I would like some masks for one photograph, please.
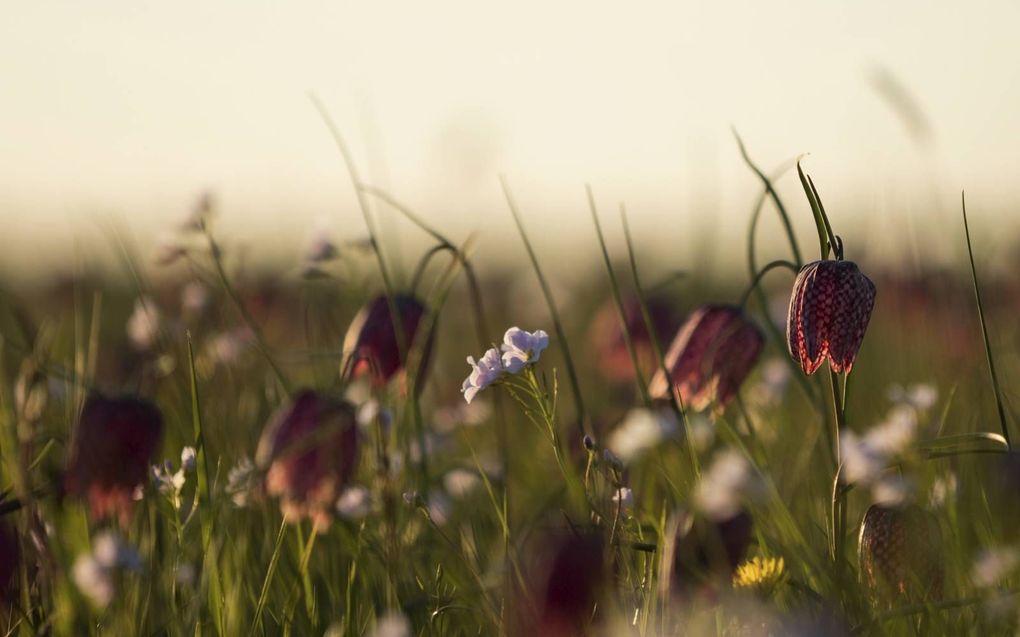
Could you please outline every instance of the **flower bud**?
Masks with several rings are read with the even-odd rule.
[[[391,313],[389,299],[384,295],[375,297],[359,311],[352,321],[345,336],[343,349],[354,374],[367,373],[377,386],[384,386],[399,372],[404,371],[408,355],[414,347],[419,348],[420,364],[418,372],[417,387],[419,391],[423,387],[425,374],[430,361],[433,338],[430,332],[424,345],[415,343],[419,325],[426,312],[425,306],[413,296],[398,294],[392,299],[400,318],[402,328],[402,339],[397,338]]]

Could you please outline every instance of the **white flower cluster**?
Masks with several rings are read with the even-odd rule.
[[[152,465],[151,472],[153,482],[161,494],[170,495],[180,493],[186,481],[186,474],[194,470],[196,466],[196,450],[189,446],[183,448],[181,454],[181,466],[175,473],[171,462],[166,459],[162,465]]]
[[[887,468],[907,453],[914,443],[920,423],[920,415],[935,402],[930,390],[914,388],[911,392],[914,397],[910,400],[899,400],[884,420],[861,436],[846,430],[840,436],[840,447],[843,464],[842,479],[846,484],[858,484],[872,488],[873,499],[876,503],[888,506],[900,505],[912,495],[913,484],[907,477],[886,472]]]
[[[479,391],[498,381],[505,373],[516,374],[529,365],[536,363],[549,342],[548,334],[542,330],[528,332],[517,327],[512,327],[506,331],[501,349],[491,348],[477,361],[471,356],[467,357],[467,363],[473,368],[470,374],[464,381],[462,389],[466,402],[470,404]]]
[[[141,558],[135,550],[124,542],[116,533],[105,531],[95,535],[91,552],[81,556],[76,560],[72,568],[72,578],[80,591],[98,607],[104,608],[110,604],[116,593],[116,576],[119,570],[141,571]]]
[[[697,507],[711,519],[717,521],[725,521],[731,519],[740,512],[744,501],[757,499],[764,493],[764,486],[745,457],[735,449],[726,449],[717,453],[710,467],[701,477],[695,488],[694,501]]]
[[[624,465],[628,465],[639,459],[649,451],[665,441],[676,439],[681,430],[672,411],[662,410],[655,411],[643,408],[634,408],[629,411],[622,422],[610,434],[607,446],[609,451]]]

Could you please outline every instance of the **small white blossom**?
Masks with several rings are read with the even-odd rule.
[[[950,473],[945,476],[940,476],[933,481],[931,489],[930,500],[932,507],[937,508],[944,506],[949,499],[955,495],[958,489],[958,480],[955,473]]]
[[[641,408],[636,408],[629,411],[622,422],[609,436],[607,447],[623,464],[630,464],[665,440],[676,438],[679,428],[671,413],[665,411],[657,412]]]
[[[542,330],[528,332],[517,327],[512,327],[504,334],[504,342],[502,346],[502,365],[510,374],[516,374],[526,366],[538,361],[542,352],[549,344],[548,334]]]
[[[708,471],[703,473],[695,488],[694,495],[695,504],[711,519],[721,521],[729,519],[739,513],[744,499],[757,497],[761,491],[761,487],[753,472],[751,465],[743,455],[732,449],[726,449],[716,455]]]
[[[913,443],[918,425],[916,412],[911,408],[901,405],[893,408],[883,422],[872,428],[862,438],[850,431],[844,431],[840,436],[840,446],[843,463],[842,480],[847,483],[873,484],[884,470],[896,458],[908,450]]]
[[[72,578],[79,590],[97,606],[103,608],[109,605],[115,594],[115,585],[112,573],[98,562],[91,554],[81,556],[76,559],[72,568]]]
[[[448,520],[453,508],[451,500],[444,494],[440,492],[436,492],[430,495],[426,503],[426,508],[430,517],[434,523],[441,526],[445,524]]]
[[[338,500],[336,506],[337,511],[340,516],[346,519],[354,521],[360,520],[367,516],[371,508],[370,494],[367,488],[360,485],[355,485],[345,489]]]
[[[194,470],[196,466],[197,458],[196,450],[193,447],[187,446],[182,449],[181,456],[181,467],[186,473]]]
[[[151,470],[151,474],[153,482],[159,492],[165,495],[173,495],[179,493],[185,484],[186,478],[183,470],[174,471],[172,464],[168,459],[161,465],[152,465]]]
[[[116,575],[119,570],[137,571],[141,569],[141,558],[135,550],[124,542],[116,533],[105,531],[99,533],[94,537],[92,551],[77,558],[72,568],[72,578],[79,590],[97,606],[103,608],[110,604],[116,593]]]
[[[255,336],[251,329],[246,326],[222,332],[211,337],[205,344],[204,353],[209,364],[218,365],[230,365],[238,361],[244,353],[255,344]]]
[[[1014,547],[996,547],[982,552],[975,561],[972,572],[971,577],[976,586],[983,588],[991,588],[1015,572],[1020,563],[1020,555]]]
[[[197,314],[202,312],[208,305],[210,298],[209,288],[204,284],[198,281],[191,281],[184,286],[181,292],[181,305],[184,312],[192,314]]]
[[[908,387],[904,387],[899,385],[894,385],[889,388],[888,395],[893,402],[909,406],[921,412],[927,411],[933,407],[937,401],[938,396],[938,392],[935,386],[929,383],[918,383]]]
[[[470,355],[466,361],[473,368],[471,373],[465,380],[461,389],[467,403],[470,404],[478,392],[495,382],[501,377],[505,370],[498,350],[491,348],[477,362]]]
[[[239,508],[243,508],[249,504],[257,492],[259,487],[258,477],[253,462],[248,458],[242,458],[228,473],[227,479],[226,492],[231,498],[234,505]]]
[[[914,488],[913,482],[904,476],[893,474],[887,474],[878,479],[872,487],[872,498],[875,504],[887,507],[895,507],[900,506],[909,500],[913,494]]]
[[[633,510],[634,502],[633,493],[631,489],[626,487],[621,487],[615,490],[611,499],[613,504],[613,509],[614,513],[618,511],[622,514],[628,514]]]
[[[445,490],[452,496],[459,499],[467,496],[481,484],[481,479],[478,474],[474,471],[462,468],[457,468],[451,470],[444,475],[443,482]]]
[[[413,633],[410,621],[403,615],[397,612],[392,612],[379,618],[374,629],[370,634],[371,637],[412,637]]]
[[[161,314],[151,299],[144,297],[136,300],[133,312],[127,323],[127,334],[132,344],[139,350],[149,349],[154,343],[158,334],[161,318]]]

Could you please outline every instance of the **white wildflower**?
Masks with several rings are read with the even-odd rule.
[[[441,526],[447,522],[452,511],[453,506],[451,500],[444,494],[440,492],[436,492],[430,495],[426,503],[426,508],[430,517],[434,523]]]
[[[253,462],[248,458],[242,458],[228,473],[227,479],[226,492],[230,496],[233,503],[236,507],[242,508],[251,503],[259,488],[258,476]]]
[[[609,435],[607,448],[626,465],[633,462],[665,440],[675,438],[680,429],[671,413],[664,411],[657,412],[641,408],[636,408],[629,411],[620,425]]]
[[[174,471],[172,463],[167,459],[162,465],[152,465],[151,470],[151,474],[153,482],[159,492],[165,495],[175,495],[181,491],[186,481],[185,475],[183,470]]]
[[[502,346],[502,365],[509,373],[516,374],[526,366],[538,361],[542,352],[549,344],[548,334],[542,330],[528,332],[517,327],[512,327],[504,334],[504,342]]]
[[[112,601],[115,593],[115,585],[113,575],[108,569],[104,567],[91,555],[82,555],[76,559],[72,568],[72,578],[79,590],[97,606],[104,608]]]
[[[918,383],[908,387],[904,387],[899,385],[894,385],[889,388],[888,395],[893,402],[905,405],[913,408],[921,412],[927,411],[933,407],[937,401],[938,396],[938,392],[935,386],[929,383]]]
[[[913,482],[904,476],[895,474],[889,474],[883,476],[876,481],[872,487],[872,496],[874,503],[886,507],[898,507],[907,502],[913,494],[914,488]]]
[[[110,604],[116,593],[116,576],[119,570],[137,571],[141,569],[141,558],[135,550],[124,542],[116,533],[105,531],[99,533],[94,537],[92,551],[77,558],[72,568],[72,578],[79,590],[97,606],[104,608]]]
[[[728,520],[740,512],[743,500],[760,495],[761,486],[755,478],[750,464],[745,457],[736,450],[728,449],[717,453],[708,471],[704,473],[694,489],[694,503],[710,518],[716,520]]]
[[[254,345],[255,341],[254,333],[246,325],[232,330],[222,332],[210,338],[205,345],[205,356],[209,363],[216,365],[229,365],[238,361],[244,353]]]
[[[975,561],[972,571],[971,578],[975,585],[982,588],[991,588],[1015,572],[1020,563],[1020,555],[1014,547],[996,547],[982,552]]]
[[[467,357],[467,363],[473,368],[471,373],[465,380],[461,390],[467,403],[470,404],[478,392],[495,382],[501,377],[505,370],[498,350],[491,348],[476,362],[471,356]]]
[[[481,484],[481,479],[477,472],[468,469],[460,468],[456,468],[451,470],[444,475],[443,482],[446,492],[455,498],[461,499],[467,496]]]
[[[629,488],[625,487],[621,487],[615,490],[611,499],[613,504],[613,510],[614,514],[617,512],[624,515],[628,514],[633,510],[634,502],[633,491]]]
[[[183,287],[181,294],[181,305],[183,312],[191,314],[199,314],[207,307],[210,299],[209,287],[199,281],[191,281]]]
[[[187,446],[182,449],[181,456],[181,469],[186,472],[190,472],[195,469],[197,461],[197,456],[196,451],[193,447]]]
[[[958,480],[955,473],[949,473],[945,476],[940,476],[933,481],[931,489],[930,500],[932,507],[937,508],[944,506],[950,498],[954,497],[958,490]]]
[[[412,637],[413,633],[410,621],[403,615],[397,612],[390,612],[377,620],[374,630],[370,633],[370,637]]]
[[[304,262],[308,265],[314,265],[324,263],[335,259],[338,255],[337,247],[330,237],[328,225],[324,222],[319,222],[306,239],[303,256]]]
[[[127,323],[127,334],[132,344],[139,350],[149,349],[154,343],[158,334],[160,323],[161,315],[158,309],[150,298],[144,297],[136,300],[133,312]]]
[[[367,516],[371,508],[370,493],[366,487],[359,485],[355,485],[345,489],[338,500],[336,506],[337,511],[340,516],[346,519],[354,521],[360,520]]]
[[[840,446],[843,463],[842,479],[847,483],[873,484],[884,470],[897,457],[901,455],[909,449],[914,440],[918,424],[916,413],[912,408],[900,405],[891,410],[885,421],[872,428],[862,437],[850,431],[844,431],[840,436]]]

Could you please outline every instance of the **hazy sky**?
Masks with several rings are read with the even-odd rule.
[[[509,227],[496,176],[507,174],[533,231],[545,239],[592,238],[582,186],[592,183],[609,224],[619,201],[627,200],[639,234],[689,249],[693,233],[742,231],[757,184],[740,162],[729,128],[737,126],[761,165],[771,167],[803,152],[837,222],[869,219],[869,242],[890,222],[922,228],[956,220],[956,193],[965,186],[977,211],[1020,201],[1020,2],[851,1],[610,3],[596,2],[327,2],[323,0],[0,2],[0,265],[39,256],[36,240],[60,247],[73,235],[97,235],[98,220],[120,215],[142,237],[152,238],[184,214],[198,191],[211,187],[223,203],[223,231],[247,239],[274,230],[280,242],[297,244],[318,217],[329,216],[340,239],[364,234],[348,181],[326,130],[307,97],[310,90],[319,94],[349,138],[365,175],[461,238],[472,228],[483,229],[485,245],[498,246]],[[799,206],[796,178],[786,177],[783,190]],[[922,121],[904,117],[919,105]]]

